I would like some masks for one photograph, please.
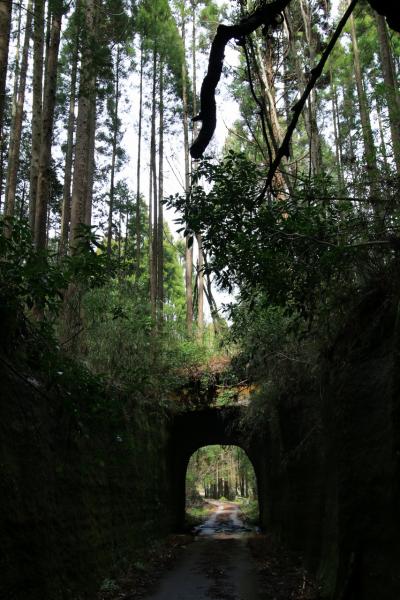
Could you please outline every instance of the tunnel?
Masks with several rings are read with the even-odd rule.
[[[232,445],[240,447],[247,455],[254,469],[257,484],[260,521],[262,526],[265,522],[263,511],[265,505],[263,501],[267,494],[263,453],[258,443],[242,426],[243,407],[216,407],[202,410],[196,410],[176,415],[173,423],[171,440],[170,465],[173,495],[173,504],[175,512],[174,524],[176,531],[184,530],[185,514],[185,492],[186,472],[190,458],[195,451],[204,446],[215,445]]]

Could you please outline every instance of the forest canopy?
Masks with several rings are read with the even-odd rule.
[[[356,304],[370,294],[393,297],[398,279],[400,139],[400,49],[398,16],[391,2],[296,0],[216,3],[211,0],[167,0],[128,2],[124,0],[77,0],[73,2],[34,0],[18,3],[0,0],[0,102],[1,318],[6,334],[4,349],[28,346],[29,335],[41,340],[43,356],[61,354],[78,361],[91,373],[155,396],[203,369],[209,373],[212,354],[228,353],[239,380],[266,379],[281,369],[282,357],[313,357],[330,343]],[[210,142],[216,125],[226,109],[225,139]],[[223,312],[220,293],[227,294],[228,312]]]

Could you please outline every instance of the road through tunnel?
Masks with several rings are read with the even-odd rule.
[[[258,442],[244,429],[242,420],[244,415],[245,407],[224,407],[222,408],[210,408],[182,413],[176,416],[173,426],[171,456],[171,474],[173,481],[172,487],[174,496],[175,518],[175,525],[177,530],[182,530],[184,527],[185,513],[186,475],[190,457],[200,448],[213,445],[236,446],[242,449],[248,457],[254,469],[257,486],[260,519],[260,523],[264,522],[263,516],[264,500],[266,493],[265,468],[263,464],[263,453]]]

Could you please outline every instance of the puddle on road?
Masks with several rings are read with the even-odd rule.
[[[240,518],[240,509],[237,505],[224,503],[216,505],[216,509],[206,521],[200,525],[196,526],[193,530],[194,535],[199,538],[206,537],[216,539],[239,539],[256,533],[257,529],[245,526],[243,522]]]
[[[159,589],[147,600],[260,600],[258,572],[247,543],[248,538],[257,535],[255,528],[247,527],[242,520],[239,506],[234,503],[209,501],[214,505],[212,514],[200,525],[193,529],[195,543],[188,545],[185,553],[172,571],[165,575]]]

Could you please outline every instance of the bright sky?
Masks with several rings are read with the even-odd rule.
[[[129,155],[129,159],[122,173],[123,178],[126,179],[132,189],[136,189],[137,134],[139,103],[139,80],[137,74],[133,74],[128,83],[130,91],[127,96],[129,101],[130,111],[123,120],[123,125],[125,132],[123,143]],[[176,127],[170,132],[166,134],[165,141],[164,178],[165,196],[183,191],[184,167],[183,136],[183,128],[180,119]],[[222,149],[229,129],[239,116],[238,106],[230,97],[228,89],[229,80],[223,75],[218,89],[217,102],[217,126],[213,141],[218,151]],[[149,165],[149,142],[147,139],[142,146],[142,168],[141,173],[142,191],[147,199],[148,193]],[[208,57],[199,56],[197,72],[197,89],[200,90],[201,83],[206,71]],[[238,65],[238,53],[234,48],[228,47],[226,55],[226,63],[232,66]],[[176,215],[170,211],[166,211],[166,217],[172,230],[176,232],[176,227],[173,221]],[[146,93],[149,97],[149,88]]]
[[[130,109],[123,119],[123,126],[125,130],[123,144],[128,153],[129,158],[121,174],[132,190],[136,190],[137,134],[139,107],[139,78],[137,72],[131,76],[128,83],[127,90],[128,105]],[[164,196],[183,192],[184,168],[183,135],[183,126],[179,117],[176,126],[165,135],[164,180]],[[231,98],[228,90],[229,79],[223,75],[218,88],[217,101],[217,126],[213,142],[216,147],[217,151],[222,149],[229,130],[239,116],[239,110],[237,104]],[[149,174],[149,142],[147,138],[142,145],[142,156],[141,185],[142,191],[148,202]],[[208,52],[207,56],[199,54],[199,58],[197,66],[197,88],[200,92],[201,83],[207,68]],[[228,46],[226,53],[226,64],[230,66],[238,66],[239,58],[238,51],[232,46]],[[165,217],[174,235],[180,226],[173,221],[178,217],[174,211],[165,209]],[[232,297],[214,290],[215,297],[218,305],[232,301]],[[206,319],[210,321],[210,316],[207,303],[205,303],[206,309]],[[148,85],[144,96],[150,98],[150,89]],[[194,259],[197,260],[197,248],[194,248]],[[148,119],[149,108],[144,118]]]
[[[164,190],[165,196],[183,191],[184,168],[183,133],[180,119],[178,119],[175,128],[165,135],[164,184]],[[136,190],[137,131],[139,99],[139,85],[138,74],[133,74],[128,82],[129,90],[127,96],[130,109],[123,120],[125,130],[124,144],[129,156],[129,160],[122,173],[123,178],[127,180],[132,190]],[[217,92],[217,126],[213,142],[218,150],[222,149],[229,130],[240,115],[237,104],[232,99],[229,92],[230,77],[222,76]],[[142,145],[142,167],[141,171],[142,193],[148,198],[149,160],[149,143],[147,138]],[[225,64],[235,68],[239,63],[239,51],[231,43],[226,50]],[[201,83],[207,68],[208,52],[206,56],[199,54],[197,68],[197,88],[200,92]],[[171,229],[175,234],[178,226],[173,222],[177,215],[172,211],[165,210],[165,217]],[[231,301],[233,297],[217,293],[218,304]],[[337,18],[338,12],[339,0],[332,0],[332,15]],[[149,84],[144,95],[149,99],[150,93]],[[149,109],[147,109],[146,119],[149,114]],[[218,0],[221,5],[222,0]]]

